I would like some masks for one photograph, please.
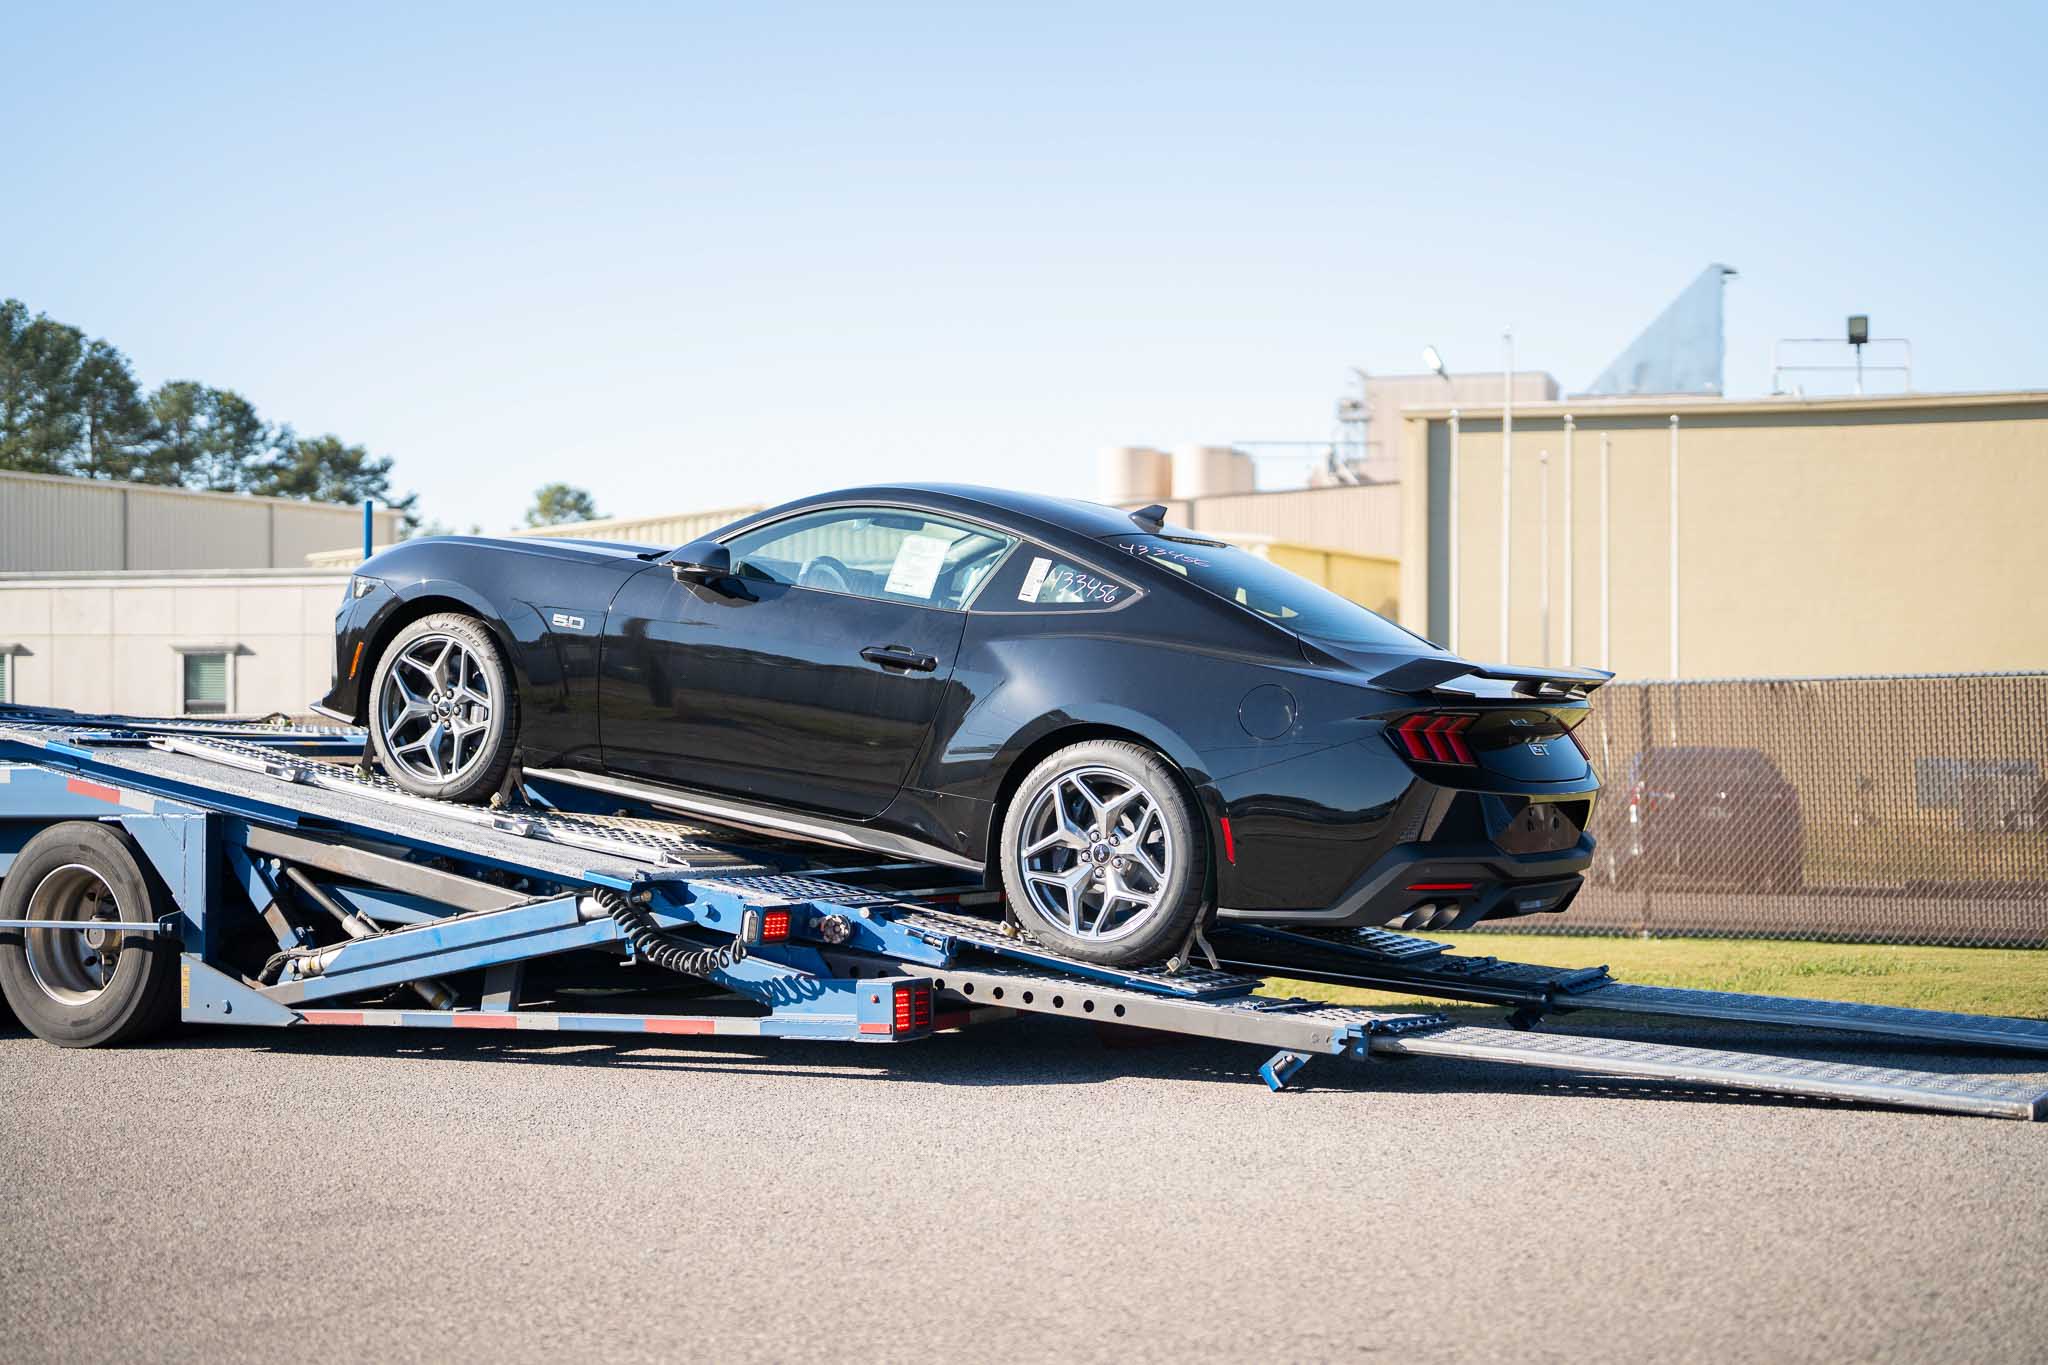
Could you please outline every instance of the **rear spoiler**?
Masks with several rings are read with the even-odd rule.
[[[1418,695],[1439,691],[1443,684],[1462,677],[1474,677],[1514,683],[1515,693],[1533,698],[1574,699],[1585,697],[1615,676],[1610,672],[1598,669],[1477,664],[1453,657],[1426,656],[1412,659],[1372,678],[1373,685],[1390,691]]]

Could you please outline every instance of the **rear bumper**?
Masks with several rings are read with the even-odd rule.
[[[1391,851],[1329,906],[1291,909],[1218,909],[1220,919],[1254,923],[1347,927],[1394,925],[1412,928],[1461,929],[1481,921],[1563,911],[1575,896],[1593,857],[1593,839],[1583,834],[1573,847],[1556,853],[1514,855],[1486,846],[1403,845]]]

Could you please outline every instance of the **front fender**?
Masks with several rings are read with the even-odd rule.
[[[562,690],[563,672],[559,655],[541,614],[525,602],[496,603],[469,585],[448,579],[427,579],[395,586],[379,582],[367,595],[348,604],[338,630],[334,687],[321,704],[327,713],[363,722],[367,714],[369,682],[386,646],[405,624],[436,611],[452,611],[476,617],[493,633],[506,653],[515,686],[525,704]]]

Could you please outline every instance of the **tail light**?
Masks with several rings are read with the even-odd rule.
[[[791,931],[791,912],[786,909],[772,909],[764,912],[761,925],[761,941],[771,943],[784,942],[789,939]]]
[[[1582,759],[1590,763],[1590,754],[1584,742],[1577,733],[1579,726],[1575,725],[1566,730],[1566,735],[1581,754]],[[1583,720],[1579,723],[1583,724]]]
[[[894,1024],[896,1033],[904,1033],[930,1027],[933,1016],[933,993],[930,984],[896,986],[894,993]]]
[[[1479,717],[1469,713],[1425,712],[1409,716],[1389,732],[1397,748],[1412,761],[1473,766],[1476,761],[1463,735]]]

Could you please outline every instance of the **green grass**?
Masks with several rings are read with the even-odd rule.
[[[1487,933],[1438,935],[1461,953],[1569,967],[1606,965],[1617,978],[1638,984],[1805,997],[2007,1016],[2048,1017],[2048,950],[1878,946],[1782,941],[1549,936]],[[1417,997],[1275,979],[1267,991],[1343,1003],[1370,1005],[1432,1003]]]

